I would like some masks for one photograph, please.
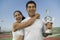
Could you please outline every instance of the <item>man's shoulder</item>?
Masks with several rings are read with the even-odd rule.
[[[37,19],[38,23],[43,24],[45,23],[41,20],[43,19]]]
[[[43,22],[42,19],[37,19],[37,21],[39,21]]]

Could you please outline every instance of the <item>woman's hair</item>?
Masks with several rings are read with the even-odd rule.
[[[16,12],[19,12],[22,16],[22,20],[26,19],[25,18],[22,13],[21,11],[17,10],[16,10],[13,15],[15,15]]]

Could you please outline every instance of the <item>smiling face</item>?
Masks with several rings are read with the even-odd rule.
[[[36,7],[34,3],[29,3],[27,6],[26,10],[27,10],[29,16],[32,17],[34,16],[36,11]]]
[[[17,22],[21,22],[22,20],[22,16],[19,12],[15,12],[14,14],[14,18],[15,18]]]

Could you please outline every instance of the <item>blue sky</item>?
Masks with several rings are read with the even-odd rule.
[[[27,16],[28,18],[28,15],[26,11],[26,7],[25,7],[27,2],[30,0],[0,0],[0,27],[1,25],[2,30],[9,30],[7,29],[11,30],[12,28],[12,24],[15,20],[13,16],[14,11],[16,10],[20,10],[26,18]],[[37,5],[37,10],[35,11],[41,15],[41,19],[43,19],[46,15],[46,9],[50,10],[49,11],[49,15],[54,18],[53,24],[54,22],[53,26],[56,27],[60,27],[60,17],[59,19],[60,15],[60,0],[32,0],[35,1]],[[2,23],[1,21],[2,19],[3,21]]]

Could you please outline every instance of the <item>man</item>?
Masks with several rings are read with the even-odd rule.
[[[41,28],[42,30],[43,22],[42,23],[41,19],[37,18],[39,19],[36,19],[34,23],[30,26],[24,29],[24,40],[43,40],[42,32]],[[29,19],[35,16],[36,8],[36,3],[33,1],[29,1],[28,3],[27,1],[26,8],[26,9],[28,13],[29,17],[24,20],[23,22],[25,22]]]

